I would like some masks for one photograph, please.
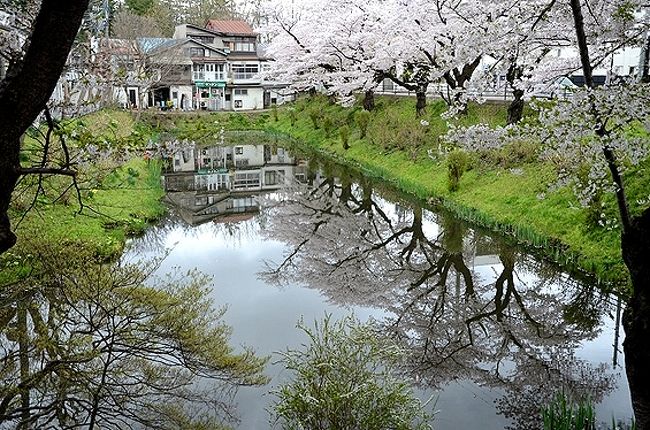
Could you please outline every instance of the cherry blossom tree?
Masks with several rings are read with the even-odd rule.
[[[647,139],[631,131],[632,126],[646,124],[650,114],[650,91],[645,83],[612,83],[598,89],[594,86],[593,71],[614,49],[643,43],[646,28],[645,15],[641,13],[644,3],[634,1],[590,1],[572,0],[568,2],[548,2],[560,24],[570,26],[572,30],[570,41],[574,45],[575,58],[585,82],[585,88],[576,92],[571,99],[539,110],[539,123],[494,130],[481,126],[453,130],[450,135],[455,142],[468,149],[476,149],[499,146],[514,139],[542,142],[544,158],[558,165],[559,185],[572,185],[580,201],[587,206],[599,201],[601,195],[608,192],[614,195],[618,214],[617,225],[621,232],[621,250],[623,259],[629,271],[632,290],[624,315],[626,367],[638,429],[650,429],[650,373],[646,364],[650,358],[650,352],[643,343],[650,337],[650,271],[647,264],[647,252],[650,246],[650,209],[645,198],[630,199],[626,190],[627,172],[649,156]],[[533,73],[546,73],[543,67]]]
[[[312,2],[300,9],[289,7],[284,8],[272,5],[270,24],[263,29],[272,39],[268,52],[275,60],[268,76],[273,79],[291,83],[292,87],[298,91],[315,90],[324,90],[346,102],[352,98],[354,93],[359,91],[370,92],[382,78],[367,62],[374,54],[374,45],[371,41],[377,21],[377,3],[364,0],[355,0],[353,4],[339,0],[331,2],[320,1]],[[372,109],[372,102],[368,101],[367,107]],[[326,16],[338,19],[322,19]]]

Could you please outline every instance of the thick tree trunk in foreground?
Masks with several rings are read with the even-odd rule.
[[[650,430],[650,349],[648,343],[650,339],[650,269],[648,254],[650,247],[650,209],[646,209],[640,217],[630,219],[622,176],[613,150],[603,141],[603,153],[617,188],[615,192],[622,224],[622,256],[631,276],[633,291],[624,313],[623,322],[626,338],[623,344],[624,348],[627,376],[636,423],[637,430]],[[594,88],[593,72],[589,54],[589,44],[587,39],[580,0],[570,0],[583,74],[587,88]],[[592,112],[597,123],[605,124],[594,105]],[[604,125],[596,133],[601,137],[607,137]]]
[[[10,221],[8,215],[8,211],[12,193],[15,187],[18,177],[17,173],[19,165],[19,154],[20,140],[16,138],[14,142],[8,141],[4,143],[4,133],[0,133],[0,146],[2,149],[0,156],[0,254],[4,253],[16,244],[16,237],[11,230]]]
[[[633,293],[627,304],[623,319],[626,337],[623,344],[625,356],[626,371],[631,395],[633,409],[638,430],[650,430],[650,266],[649,262],[650,238],[650,209],[646,209],[643,215],[633,220],[629,231],[623,235],[622,245],[623,257],[632,277]]]
[[[29,39],[29,46],[22,60],[11,65],[0,85],[0,253],[5,252],[15,244],[16,237],[11,231],[8,210],[12,193],[20,173],[19,155],[20,149],[20,138],[44,108],[58,81],[88,5],[88,0],[43,0]]]

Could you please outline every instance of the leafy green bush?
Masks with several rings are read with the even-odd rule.
[[[431,418],[423,410],[424,406],[413,394],[409,386],[395,377],[396,368],[403,358],[405,352],[391,340],[377,335],[368,324],[362,324],[353,316],[334,323],[328,315],[320,324],[316,321],[314,329],[309,329],[299,322],[298,326],[308,337],[310,343],[301,350],[289,350],[283,353],[282,361],[287,369],[293,373],[293,381],[282,385],[276,393],[277,400],[274,406],[275,419],[286,429],[357,429],[372,430],[395,429],[422,429],[431,428],[427,422]]]
[[[464,151],[457,149],[448,154],[447,158],[448,176],[448,190],[453,192],[458,190],[461,177],[467,169],[469,159],[468,154]]]
[[[408,150],[412,155],[429,142],[429,138],[426,127],[422,125],[420,121],[414,118],[401,115],[400,112],[391,112],[380,117],[375,117],[372,122],[372,126],[368,130],[368,136],[371,142],[383,148],[386,152],[398,150]]]
[[[289,117],[291,126],[294,126],[297,120],[297,113],[295,108],[291,107],[288,110]]]
[[[321,111],[319,109],[315,108],[310,110],[308,114],[312,122],[313,126],[316,130],[320,128],[320,121],[322,117]]]
[[[279,120],[278,114],[278,110],[277,105],[272,105],[271,111],[272,109],[272,114],[274,121],[274,122],[278,122]]]
[[[356,113],[355,117],[355,121],[360,131],[360,137],[361,139],[365,138],[370,121],[371,117],[369,112],[365,110],[361,110]]]
[[[542,408],[542,414],[544,430],[592,430],[596,428],[595,419],[595,413],[593,405],[588,399],[574,404],[568,400],[567,395],[563,392],[559,392],[550,404]]]
[[[251,123],[249,118],[244,114],[238,113],[234,113],[229,116],[228,120],[228,124],[230,129],[239,130],[245,130],[251,128]]]
[[[332,116],[326,115],[323,120],[322,123],[323,129],[327,138],[331,137],[331,134],[333,130],[334,126],[334,122],[331,117]]]
[[[348,125],[344,125],[339,128],[339,133],[343,146],[344,149],[349,149],[350,128]]]

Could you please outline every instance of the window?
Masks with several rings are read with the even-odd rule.
[[[237,52],[255,52],[255,50],[254,43],[238,42],[236,42],[234,51]]]
[[[243,103],[242,100],[235,100],[234,105],[235,108],[241,108],[243,107]]]
[[[235,154],[239,154],[239,155],[243,154],[243,147],[239,146],[237,147],[235,147]]]
[[[233,64],[231,67],[233,74],[234,79],[251,79],[255,77],[259,72],[259,66],[256,64]]]
[[[236,173],[234,180],[234,188],[239,188],[258,187],[260,184],[260,173]]]
[[[268,171],[266,172],[265,173],[265,184],[268,185],[276,185],[277,183],[277,179],[276,172],[274,171]]]
[[[214,37],[208,36],[202,36],[192,35],[188,35],[190,38],[198,41],[203,43],[212,44],[214,41]]]
[[[205,54],[205,50],[204,48],[192,47],[190,49],[190,56],[195,57],[201,57],[206,56]]]
[[[229,102],[230,100],[231,102],[231,95],[230,93],[226,93],[225,97],[225,101]]]
[[[248,90],[246,89],[235,89],[234,92],[235,95],[248,95]]]

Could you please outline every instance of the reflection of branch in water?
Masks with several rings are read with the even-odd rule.
[[[437,226],[431,226],[421,208],[392,210],[391,203],[380,198],[367,188],[327,179],[308,191],[291,194],[272,210],[275,219],[292,218],[291,227],[272,221],[266,235],[289,244],[291,265],[282,264],[273,271],[278,280],[297,281],[319,290],[333,301],[382,307],[394,315],[379,323],[379,330],[390,333],[410,348],[410,368],[421,382],[437,386],[459,378],[466,378],[491,387],[499,387],[510,393],[532,384],[541,384],[538,374],[529,374],[527,369],[532,368],[545,375],[544,381],[568,381],[577,386],[575,376],[579,369],[594,367],[575,358],[574,351],[579,341],[593,335],[585,327],[563,318],[565,308],[572,298],[580,299],[580,288],[559,288],[553,282],[559,277],[545,267],[539,272],[528,257],[518,255],[513,249],[482,240],[476,232],[470,235],[462,224],[442,214],[437,216]],[[611,389],[611,380],[603,373],[594,371],[586,376],[579,390]],[[494,275],[485,275],[476,259],[482,255],[487,256],[482,261],[494,270]],[[489,249],[489,255],[480,254],[479,245]],[[310,229],[314,222],[320,222],[317,233]],[[536,390],[548,392],[549,387],[542,384]]]

